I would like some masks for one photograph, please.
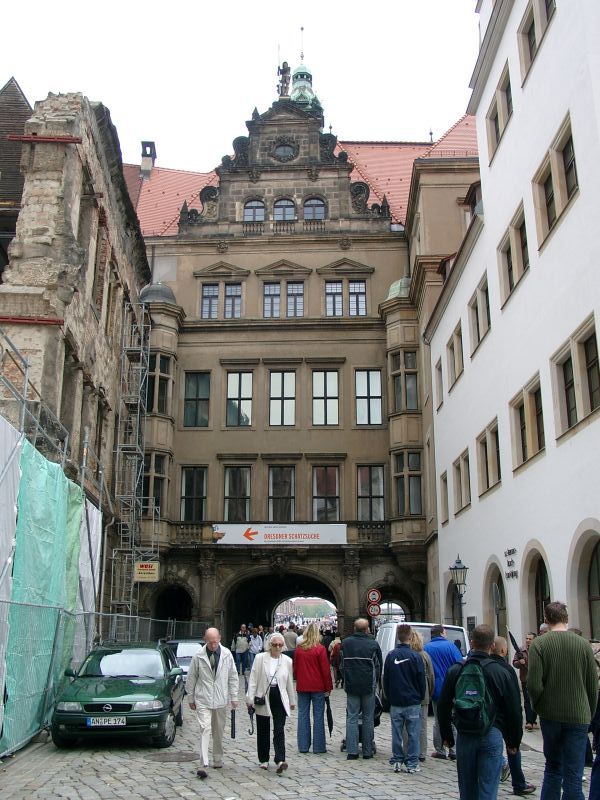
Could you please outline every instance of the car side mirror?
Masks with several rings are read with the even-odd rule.
[[[173,677],[180,676],[184,674],[183,668],[179,667],[172,667],[169,673],[169,677]]]
[[[65,677],[77,678],[77,672],[70,668],[67,668],[64,672]]]

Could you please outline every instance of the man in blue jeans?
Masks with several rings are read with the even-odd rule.
[[[488,625],[479,625],[473,630],[471,641],[472,649],[465,664],[457,664],[449,669],[438,701],[438,716],[442,740],[449,747],[454,746],[454,735],[451,722],[456,686],[461,670],[471,663],[479,663],[492,701],[491,713],[493,721],[488,731],[480,735],[461,731],[458,720],[456,750],[460,800],[496,800],[500,780],[504,739],[509,755],[515,755],[522,739],[522,715],[520,695],[517,684],[500,664],[489,657],[494,639],[494,631]]]
[[[566,605],[560,602],[551,602],[544,608],[545,620],[549,627],[548,633],[533,640],[529,650],[529,667],[527,683],[532,706],[539,716],[546,762],[540,800],[583,800],[582,782],[589,723],[596,710],[598,683],[595,660],[590,643],[567,628],[568,616]]]
[[[363,759],[373,758],[375,689],[379,682],[382,668],[382,655],[379,643],[368,633],[369,625],[367,619],[359,618],[354,621],[354,633],[343,640],[341,651],[341,667],[344,679],[344,686],[347,696],[346,719],[346,737],[347,759],[352,760],[358,759],[359,734],[359,715],[362,720],[362,731],[361,735]]]
[[[430,657],[433,667],[435,679],[434,691],[431,698],[434,713],[433,736],[434,751],[432,753],[432,758],[447,759],[439,727],[437,705],[447,671],[456,663],[462,663],[462,655],[454,643],[449,641],[446,637],[446,633],[442,625],[434,625],[431,629],[431,640],[425,644],[424,649]],[[452,760],[456,758],[454,749],[450,748],[448,758]]]
[[[401,623],[397,628],[397,645],[386,657],[383,675],[383,687],[385,695],[390,704],[390,714],[392,730],[392,756],[390,760],[395,772],[403,771],[409,773],[421,772],[418,765],[421,718],[421,704],[425,696],[426,682],[423,657],[409,646],[412,632],[410,625]],[[407,729],[407,752],[403,752],[402,739],[404,725]]]

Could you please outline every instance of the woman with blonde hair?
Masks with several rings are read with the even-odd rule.
[[[268,643],[268,652],[259,653],[255,658],[251,670],[246,698],[247,706],[256,710],[257,738],[257,749],[259,765],[262,769],[268,769],[270,753],[270,720],[273,719],[273,735],[274,757],[277,774],[281,774],[288,766],[286,759],[284,728],[286,720],[296,703],[296,694],[293,683],[293,668],[291,659],[283,653],[284,637],[279,633],[272,633]]]
[[[423,638],[419,631],[413,628],[409,642],[411,649],[420,653],[424,663],[426,682],[426,688],[425,695],[422,701],[421,706],[420,750],[419,761],[425,761],[427,748],[427,729],[428,709],[431,695],[433,691],[435,683],[435,679],[432,661],[429,655],[424,649]]]
[[[312,739],[313,753],[326,753],[326,746],[324,717],[325,697],[329,695],[333,688],[330,665],[327,651],[320,641],[320,633],[318,624],[313,622],[306,629],[301,643],[297,646],[294,657],[294,670],[298,700],[298,721],[297,738],[299,752],[304,753],[310,751],[311,741],[310,708],[312,703],[313,724]]]

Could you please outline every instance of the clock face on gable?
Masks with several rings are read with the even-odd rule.
[[[292,142],[276,142],[272,152],[272,156],[279,161],[284,162],[290,161],[296,158],[299,150],[298,145]]]

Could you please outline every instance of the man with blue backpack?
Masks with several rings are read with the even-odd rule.
[[[493,630],[488,625],[479,625],[473,630],[471,641],[472,649],[465,663],[455,665],[449,669],[438,701],[438,716],[443,742],[450,748],[454,743],[452,721],[457,731],[456,753],[460,800],[495,800],[500,782],[504,740],[509,754],[516,754],[522,739],[522,714],[519,689],[506,669],[489,655],[495,638]]]

